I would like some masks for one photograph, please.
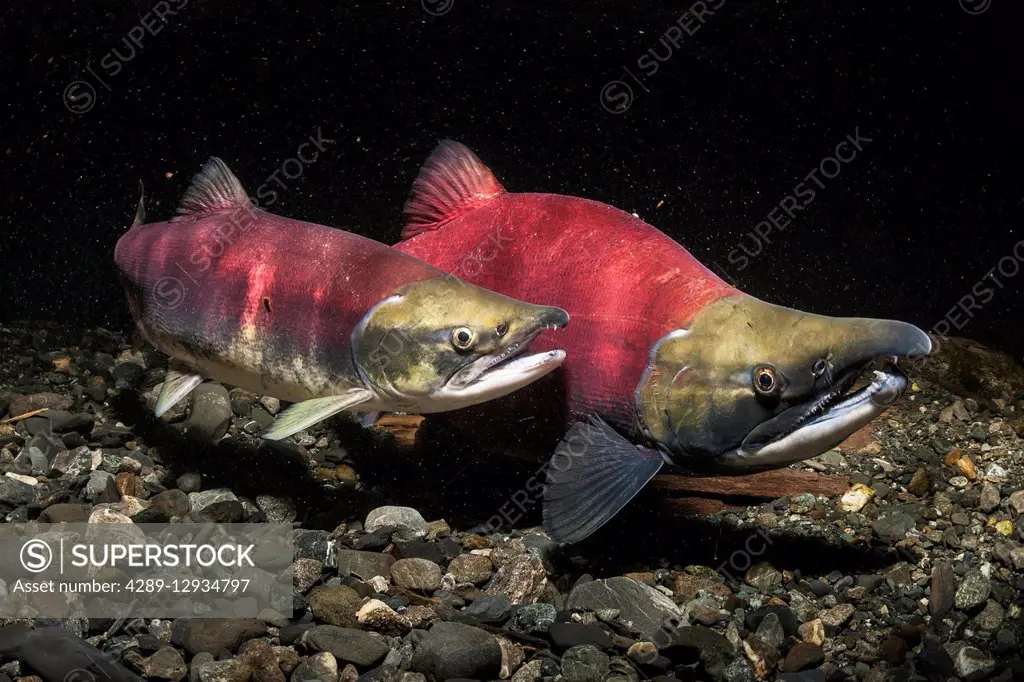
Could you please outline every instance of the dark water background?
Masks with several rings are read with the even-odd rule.
[[[692,2],[476,2],[469,0],[215,3],[211,0],[15,2],[0,8],[3,90],[1,110],[0,319],[37,318],[129,329],[128,313],[113,273],[113,245],[131,221],[140,179],[147,189],[150,221],[169,218],[190,177],[210,154],[223,157],[251,194],[277,189],[270,211],[347,229],[391,244],[398,240],[401,206],[419,166],[439,139],[451,136],[473,147],[509,189],[581,195],[636,212],[756,297],[816,313],[900,317],[930,330],[948,314],[951,330],[1024,356],[1024,237],[1022,204],[1019,16],[1009,0],[956,0],[844,2],[705,0],[715,15],[682,17]],[[788,226],[761,237],[753,231],[787,195],[797,195],[801,181],[817,193]],[[868,140],[848,163],[822,162],[854,131]],[[296,162],[301,144],[316,135],[332,140],[311,164]],[[740,244],[756,255],[742,269]]]

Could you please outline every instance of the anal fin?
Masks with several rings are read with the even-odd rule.
[[[201,375],[190,371],[183,367],[172,366],[168,368],[154,412],[155,416],[159,418],[200,384],[205,378]]]
[[[543,526],[548,535],[558,542],[573,543],[588,537],[612,518],[656,475],[664,463],[658,452],[634,445],[597,416],[591,416],[587,422],[578,422],[572,426],[557,447],[547,471],[548,476],[543,495]]]
[[[279,415],[267,432],[261,436],[266,440],[278,440],[288,437],[325,419],[339,412],[350,409],[371,399],[373,395],[371,391],[364,388],[357,388],[349,391],[344,394],[306,400],[292,405]]]

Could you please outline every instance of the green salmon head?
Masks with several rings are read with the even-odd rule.
[[[449,277],[419,281],[403,288],[371,309],[353,334],[355,361],[362,375],[382,403],[397,405],[391,409],[422,413],[441,412],[476,404],[511,393],[556,369],[566,357],[562,350],[525,354],[528,344],[545,329],[562,328],[569,322],[569,315],[561,308],[529,304]]]
[[[699,312],[687,327],[664,336],[652,348],[647,369],[637,390],[637,408],[642,431],[677,463],[689,469],[727,473],[746,473],[785,466],[818,455],[835,446],[883,412],[902,395],[909,381],[895,363],[898,358],[928,354],[932,347],[930,338],[915,326],[897,321],[861,318],[832,318],[769,304],[744,294],[722,297]],[[861,377],[876,359],[892,359],[884,369]],[[861,378],[861,388],[851,391]]]

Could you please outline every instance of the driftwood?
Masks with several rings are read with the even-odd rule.
[[[804,471],[787,468],[743,476],[713,476],[703,477],[685,476],[669,473],[659,474],[650,485],[660,495],[665,510],[674,515],[708,515],[723,509],[754,505],[782,497],[807,493],[826,496],[839,496],[849,488],[849,479],[844,476],[827,475],[814,471]],[[417,415],[383,415],[375,426],[392,434],[400,447],[413,448],[420,444],[419,433],[425,417]],[[843,453],[856,452],[872,440],[870,423],[839,446]],[[521,452],[500,452],[498,456],[521,457],[528,456]]]

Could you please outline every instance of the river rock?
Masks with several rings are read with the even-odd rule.
[[[302,635],[301,640],[316,651],[329,652],[341,663],[350,663],[365,668],[371,667],[381,662],[390,649],[386,639],[378,634],[356,629],[327,625],[318,625]]]
[[[355,550],[340,549],[335,552],[335,557],[338,575],[343,577],[353,575],[365,581],[369,580],[376,576],[390,577],[390,568],[395,562],[394,557],[389,554]]]
[[[243,508],[241,503],[231,490],[224,488],[207,490],[202,492],[193,492],[188,495],[191,512],[193,516],[216,523],[235,523],[242,520]]]
[[[478,585],[485,583],[493,574],[493,565],[488,557],[471,554],[463,554],[454,558],[449,564],[447,570],[455,579],[457,583],[467,583]]]
[[[423,638],[412,657],[411,669],[436,679],[449,680],[458,678],[484,680],[497,679],[501,668],[502,651],[494,636],[476,627],[456,622],[440,622],[433,626]]]
[[[387,604],[377,599],[371,599],[361,606],[357,613],[357,620],[360,625],[383,634],[393,636],[403,636],[411,630],[413,624],[404,616],[399,614]]]
[[[93,456],[88,447],[83,445],[72,450],[66,450],[58,453],[51,465],[51,470],[55,471],[61,474],[71,476],[78,476],[90,472],[92,468]]]
[[[105,471],[93,471],[85,488],[85,495],[88,500],[95,504],[111,503],[119,501],[120,497],[117,487],[115,476]]]
[[[491,595],[501,594],[508,598],[511,604],[522,604],[533,603],[539,600],[547,586],[547,577],[542,561],[532,553],[523,553],[515,556],[502,563],[488,585],[486,591]]]
[[[176,649],[170,646],[163,646],[142,662],[139,672],[149,680],[154,680],[172,682],[180,682],[188,675],[188,667],[181,655]]]
[[[551,625],[555,621],[557,614],[556,608],[552,604],[542,603],[523,605],[516,608],[512,615],[509,627],[513,630],[529,634],[541,634],[546,633]]]
[[[232,415],[230,400],[227,389],[221,385],[210,381],[199,385],[192,392],[192,410],[187,423],[186,430],[189,435],[208,441],[216,441],[220,439],[226,434]]]
[[[316,588],[308,595],[307,599],[310,609],[316,618],[332,625],[344,628],[354,628],[358,626],[357,613],[363,600],[356,591],[346,586],[322,586]]]
[[[418,558],[409,558],[396,561],[391,567],[390,572],[393,582],[400,587],[420,591],[432,591],[438,589],[441,585],[442,573],[440,567],[435,563],[426,559]]]
[[[895,512],[875,520],[872,524],[873,529],[880,539],[886,542],[894,544],[904,538],[916,525],[915,518],[903,512]]]
[[[252,668],[245,661],[238,659],[226,659],[228,660],[212,661],[198,667],[198,676],[199,682],[250,682],[253,673]]]
[[[423,538],[427,535],[429,528],[428,524],[419,512],[413,508],[397,506],[384,506],[373,510],[367,515],[364,525],[366,532],[372,533],[382,528],[388,527],[393,528],[392,538],[396,540],[409,541]]]
[[[568,649],[563,655],[561,665],[562,678],[567,682],[602,682],[609,672],[610,657],[594,645],[580,645]]]
[[[965,646],[959,650],[954,660],[955,669],[958,676],[967,682],[972,682],[986,678],[994,670],[995,661],[978,649],[972,646]]]
[[[200,652],[216,653],[224,649],[234,652],[243,641],[265,635],[267,631],[266,626],[261,621],[253,619],[203,619],[179,619],[174,622],[172,628],[172,642],[183,648],[190,654],[194,655]]]
[[[574,588],[567,599],[566,608],[596,611],[607,609],[616,609],[619,613],[618,619],[633,628],[650,641],[660,632],[665,621],[680,622],[682,614],[671,598],[644,584],[626,577],[614,577],[585,583]]]
[[[322,651],[301,661],[295,668],[290,677],[290,682],[337,682],[338,676],[338,667],[336,658],[329,651]]]
[[[971,610],[985,603],[991,591],[991,581],[982,574],[980,570],[971,570],[964,575],[956,592],[954,600],[956,608],[963,610]]]

